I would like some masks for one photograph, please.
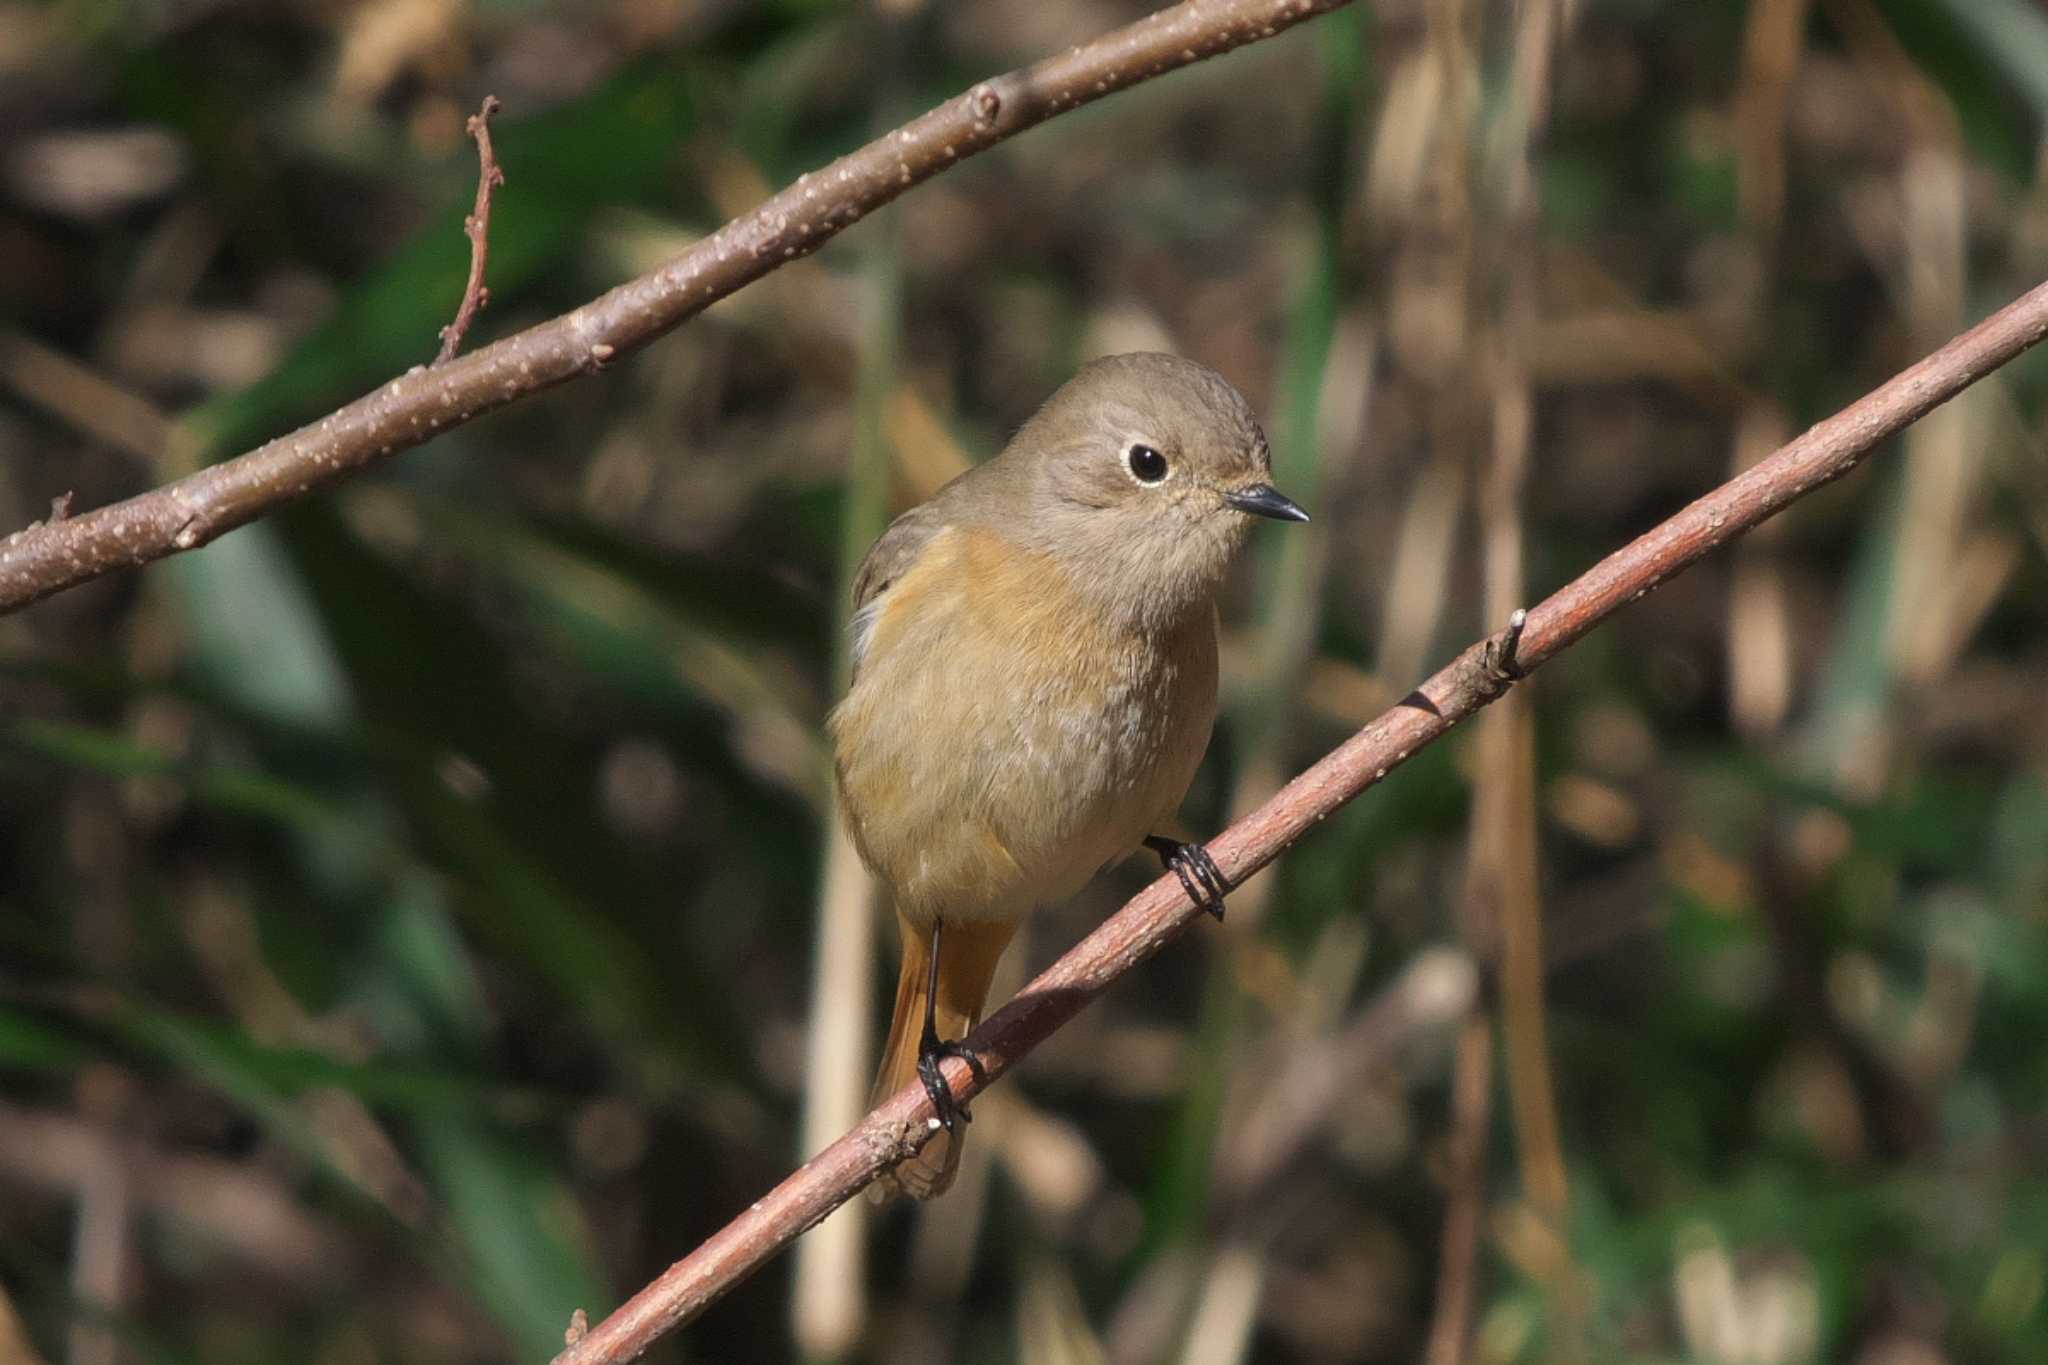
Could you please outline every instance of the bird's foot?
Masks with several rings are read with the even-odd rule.
[[[921,1038],[917,1063],[917,1073],[931,1101],[940,1124],[949,1134],[972,1120],[965,1104],[956,1099],[943,1074],[940,1063],[943,1058],[951,1057],[965,1061],[979,1086],[988,1084],[987,1073],[977,1054],[965,1045],[964,1040],[944,1041],[928,1026]]]
[[[1165,868],[1175,873],[1189,899],[1199,908],[1205,910],[1221,922],[1224,917],[1224,896],[1231,887],[1204,845],[1180,842],[1164,836],[1147,836],[1143,842],[1145,847],[1157,854]]]

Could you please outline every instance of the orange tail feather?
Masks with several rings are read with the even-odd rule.
[[[980,1021],[993,971],[1018,926],[1013,922],[947,923],[941,936],[937,997],[933,1013],[939,1038],[950,1042],[964,1037]],[[930,929],[918,927],[899,915],[902,940],[902,959],[889,1036],[882,1049],[879,1069],[870,1103],[876,1105],[917,1080],[917,1064],[925,1014],[932,945]],[[937,1132],[920,1151],[877,1180],[874,1188],[884,1200],[904,1191],[921,1200],[936,1197],[951,1185],[959,1164],[965,1131]]]

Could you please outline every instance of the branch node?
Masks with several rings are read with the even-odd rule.
[[[968,103],[977,121],[985,126],[993,126],[1002,111],[1002,98],[991,82],[982,82],[969,93]]]
[[[53,524],[66,520],[71,516],[76,490],[68,490],[51,499],[48,523]]]
[[[585,1310],[579,1307],[572,1312],[571,1320],[564,1334],[565,1345],[573,1346],[580,1342],[589,1331],[589,1323]]]
[[[484,283],[488,254],[489,223],[494,190],[506,182],[496,159],[488,127],[489,119],[503,106],[495,95],[486,95],[477,114],[466,119],[465,130],[477,143],[480,167],[474,211],[465,217],[463,227],[471,247],[470,267],[462,300],[453,322],[439,331],[441,345],[433,363],[439,365],[454,358],[478,312],[489,303],[489,292]]]
[[[1488,641],[1485,651],[1485,669],[1496,695],[1526,676],[1526,669],[1519,657],[1519,646],[1528,616],[1527,608],[1518,608],[1511,615],[1504,632]]]
[[[875,1159],[884,1166],[892,1166],[913,1155],[923,1146],[928,1137],[925,1125],[903,1120],[885,1126],[881,1132],[872,1136],[867,1144]]]

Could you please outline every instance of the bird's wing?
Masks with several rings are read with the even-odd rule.
[[[853,587],[853,613],[850,624],[852,639],[851,661],[854,672],[858,672],[886,591],[911,567],[929,542],[947,526],[943,515],[929,501],[899,515],[872,546],[856,571]]]

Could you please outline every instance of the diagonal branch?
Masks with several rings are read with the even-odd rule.
[[[501,406],[602,368],[786,262],[805,255],[913,186],[1045,120],[1133,85],[1272,35],[1350,0],[1189,0],[1025,68],[992,78],[791,185],[655,272],[635,279],[560,317],[443,364],[417,368],[297,432],[150,492],[55,523],[28,527],[0,542],[0,614],[93,578],[196,548],[241,525]]]
[[[1506,691],[1513,679],[1551,658],[1624,606],[1795,500],[1855,469],[1879,444],[2048,335],[2048,284],[2043,284],[1605,559],[1527,613],[1506,635],[1478,643],[1210,843],[1209,852],[1233,887],[1264,867],[1317,823]],[[555,1358],[555,1365],[614,1365],[635,1359],[660,1337],[682,1325],[924,1141],[936,1120],[920,1085],[898,1093]],[[1105,989],[1203,916],[1170,875],[1146,888],[970,1035],[985,1074],[977,1078],[963,1062],[946,1069],[947,1080],[961,1104],[1001,1076]]]

